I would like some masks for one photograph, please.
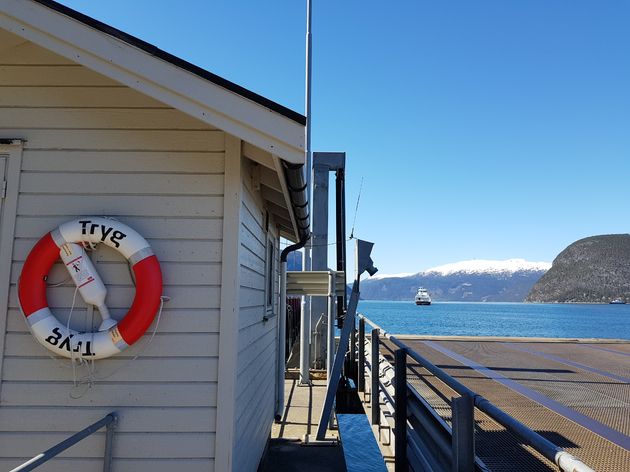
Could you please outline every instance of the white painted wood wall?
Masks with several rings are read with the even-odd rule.
[[[0,138],[24,138],[12,260],[0,264],[11,264],[8,307],[0,306],[0,336],[4,336],[4,350],[0,352],[0,470],[9,469],[115,409],[121,414],[114,447],[114,471],[214,471],[222,272],[225,152],[227,135],[143,95],[7,33],[0,33]],[[16,286],[23,261],[36,240],[62,222],[84,215],[115,216],[147,237],[162,264],[166,294],[171,298],[164,308],[156,334],[151,341],[152,326],[142,340],[117,357],[97,362],[94,385],[73,387],[73,370],[68,362],[52,359],[30,334],[19,311]],[[262,201],[243,176],[239,255],[238,332],[233,470],[256,470],[273,420],[277,317],[263,323],[266,237]],[[109,288],[108,303],[115,317],[123,316],[135,293],[126,263],[115,252],[104,247],[93,254],[96,266]],[[46,467],[50,471],[101,471],[104,436],[103,431],[78,444]],[[49,302],[59,319],[66,321],[73,301],[74,287],[68,283],[48,289]],[[78,296],[70,324],[77,329],[87,328],[93,315],[98,325],[98,315],[86,308]],[[65,280],[64,268],[57,266],[50,275],[50,284]],[[77,368],[78,377],[86,375],[86,367]],[[278,258],[277,234],[272,232]]]
[[[260,193],[251,187],[251,168],[245,163],[243,173],[240,237],[241,241],[240,260],[240,313],[238,327],[238,343],[235,426],[236,451],[251,451],[251,454],[235,454],[234,469],[240,471],[256,470],[258,463],[256,459],[262,456],[271,428],[274,413],[277,366],[278,339],[277,334],[278,293],[279,243],[277,233],[273,231],[274,221],[270,219],[268,231]],[[265,257],[268,242],[274,246],[273,279],[274,294],[271,306],[267,306],[265,285],[269,282]]]

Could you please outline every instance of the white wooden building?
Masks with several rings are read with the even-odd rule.
[[[114,410],[120,415],[114,443],[113,471],[256,471],[270,432],[276,395],[278,337],[277,333],[279,237],[298,241],[306,230],[300,227],[299,192],[289,190],[290,172],[302,172],[305,117],[128,35],[49,0],[0,0],[0,182],[7,182],[0,203],[0,470],[8,470]],[[115,217],[147,238],[160,261],[164,278],[164,295],[169,297],[160,318],[137,344],[115,356],[73,370],[68,359],[53,358],[31,335],[19,308],[16,287],[24,260],[38,238],[62,223],[86,215]],[[123,317],[135,293],[126,261],[112,249],[99,247],[91,256],[108,289],[107,302],[115,317]],[[48,471],[96,471],[102,469],[104,432],[89,437],[44,467]],[[49,276],[48,301],[54,313],[65,324],[71,312],[75,289],[60,263]],[[77,296],[70,323],[76,329],[89,329],[100,317]]]

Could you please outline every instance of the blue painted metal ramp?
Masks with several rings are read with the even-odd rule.
[[[337,414],[338,427],[342,443],[344,455],[348,472],[388,472],[382,455],[366,415],[364,414]]]

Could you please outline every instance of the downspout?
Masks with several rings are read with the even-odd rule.
[[[289,253],[304,247],[310,238],[307,185],[304,176],[303,165],[283,162],[284,171],[292,207],[295,217],[299,241],[295,244],[288,246],[281,252],[280,295],[280,310],[278,318],[278,367],[277,390],[277,400],[275,414],[276,421],[280,421],[284,413],[284,374],[286,367],[285,359],[286,355],[286,284],[287,260]],[[303,318],[300,325],[303,330]]]

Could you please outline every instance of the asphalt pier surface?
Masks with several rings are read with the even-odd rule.
[[[597,340],[584,341],[511,338],[449,338],[396,336],[399,340],[459,381],[557,445],[568,451],[599,472],[617,472],[630,471],[630,342]],[[477,454],[491,471],[525,470],[530,471],[557,471],[557,467],[528,446],[523,445],[500,425],[478,410],[475,414],[476,430],[475,437]],[[458,394],[408,358],[408,379],[446,421],[450,422],[450,399]],[[392,363],[395,346],[383,337],[380,351]]]

